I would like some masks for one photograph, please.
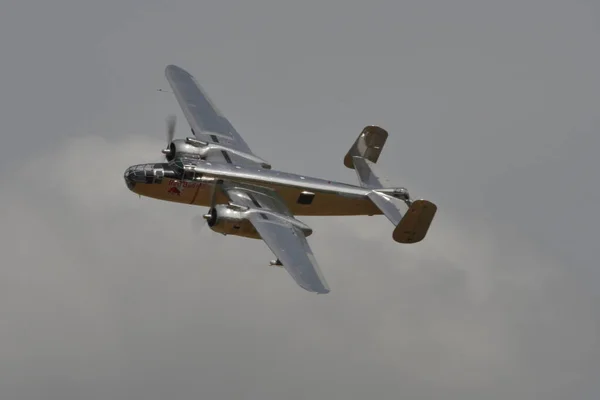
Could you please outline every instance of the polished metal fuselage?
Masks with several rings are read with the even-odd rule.
[[[125,179],[129,189],[140,195],[162,200],[208,207],[210,205],[212,188],[216,179],[235,183],[256,185],[271,189],[277,192],[292,214],[297,215],[333,216],[352,215],[378,215],[382,213],[367,196],[371,189],[339,182],[257,167],[250,167],[221,163],[213,163],[202,160],[194,160],[183,168],[172,163],[152,164],[143,164],[130,167],[125,173]],[[216,200],[217,204],[227,203],[229,199],[218,190]]]

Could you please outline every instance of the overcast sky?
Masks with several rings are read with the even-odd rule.
[[[103,0],[4,1],[0,18],[0,119],[4,133],[0,153],[0,252],[0,392],[5,399],[214,399],[505,399],[588,400],[600,398],[600,267],[597,262],[600,191],[598,184],[600,137],[600,7],[593,1],[522,0],[492,1],[459,0],[403,1],[306,0],[292,1]],[[173,96],[155,89],[168,89],[163,68],[177,64],[193,73],[255,152],[279,169],[354,183],[354,172],[343,167],[342,158],[365,124],[379,124],[391,133],[379,162],[389,179],[440,206],[428,238],[418,245],[402,246],[392,241],[392,226],[384,217],[300,218],[315,230],[309,241],[333,292],[320,297],[300,289],[285,271],[267,266],[272,254],[262,242],[193,231],[190,221],[206,209],[138,198],[126,188],[121,174],[130,165],[161,160],[167,114],[178,115],[178,138],[190,132]]]

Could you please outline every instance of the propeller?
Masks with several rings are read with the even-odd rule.
[[[166,156],[167,160],[171,160],[173,156],[174,149],[172,145],[172,142],[174,138],[176,122],[176,115],[170,115],[166,118],[167,130],[167,144],[166,148],[161,151]]]
[[[166,120],[167,124],[167,133],[168,143],[170,144],[174,138],[176,122],[176,116],[174,115],[169,115]]]
[[[203,231],[205,226],[207,225],[202,216],[198,215],[197,215],[192,218],[191,223],[191,227],[194,234],[199,234]]]
[[[213,216],[212,213],[216,203],[217,194],[219,187],[223,182],[222,180],[218,180],[214,182],[211,192],[211,200],[209,208],[208,213],[202,216],[197,216],[193,217],[192,222],[192,227],[196,233],[200,233],[205,225],[210,224],[210,221]],[[202,223],[201,219],[206,220],[206,223]]]

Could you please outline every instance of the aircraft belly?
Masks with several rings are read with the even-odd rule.
[[[162,183],[146,184],[139,184],[134,188],[134,192],[140,195],[152,198],[179,203],[199,205],[208,205],[210,201],[210,190],[212,186],[210,184],[193,182],[184,182],[180,185],[179,180],[169,179],[165,179]],[[226,202],[227,200],[224,194],[221,193],[217,198],[217,202]]]
[[[294,188],[278,188],[277,192],[283,199],[292,214],[299,216],[321,216],[368,215],[373,215],[381,213],[368,198],[355,196],[343,196],[338,194],[332,193],[313,192],[315,195],[311,203],[307,205],[298,203],[298,199],[303,190]]]
[[[315,195],[310,204],[298,204],[298,198],[305,189],[296,187],[282,186],[273,186],[288,208],[294,215],[303,216],[321,216],[368,215],[378,215],[382,212],[366,197],[351,195],[341,195],[336,193],[312,191]],[[146,184],[138,184],[134,190],[137,194],[157,199],[174,202],[209,207],[212,184],[199,182],[184,182],[180,184],[179,180],[165,179],[162,183]],[[229,200],[223,192],[217,192],[216,204],[227,203]]]

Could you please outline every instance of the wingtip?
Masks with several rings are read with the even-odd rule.
[[[165,67],[165,75],[168,76],[171,74],[177,75],[178,74],[191,75],[186,70],[178,66],[173,64],[170,64]]]
[[[301,284],[301,288],[302,287],[309,292],[311,292],[317,294],[327,294],[331,291],[329,287],[324,285],[318,288],[313,287],[309,286],[302,286]]]
[[[325,282],[323,282],[323,286],[320,291],[317,292],[317,294],[327,294],[331,291],[327,283]]]

